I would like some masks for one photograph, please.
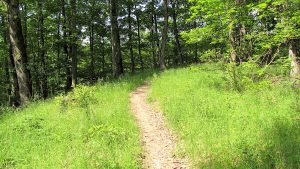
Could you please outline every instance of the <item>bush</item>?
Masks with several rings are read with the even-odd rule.
[[[74,90],[74,91],[66,96],[61,95],[61,96],[56,97],[56,100],[59,104],[61,113],[65,112],[67,111],[69,107],[74,107],[82,109],[85,113],[88,118],[92,118],[91,117],[93,113],[93,110],[92,110],[90,105],[95,104],[97,101],[97,99],[93,97],[93,92],[96,91],[95,87],[94,87],[79,85]]]
[[[256,89],[261,89],[266,88],[270,86],[270,81],[265,78],[266,76],[266,67],[261,68],[261,67],[254,62],[252,61],[248,61],[250,62],[246,62],[239,64],[241,65],[236,65],[236,63],[230,63],[225,66],[225,70],[226,74],[225,74],[224,78],[230,88],[235,90],[241,92],[245,90],[253,88]]]

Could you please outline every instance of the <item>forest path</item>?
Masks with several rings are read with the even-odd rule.
[[[150,84],[146,83],[139,87],[133,92],[131,94],[131,104],[132,110],[137,120],[140,130],[142,134],[142,140],[144,152],[143,155],[143,168],[158,169],[179,169],[188,168],[187,161],[186,159],[181,159],[174,156],[174,151],[176,144],[176,139],[170,130],[166,126],[162,112],[156,111],[147,102],[147,98],[149,90],[149,85]]]

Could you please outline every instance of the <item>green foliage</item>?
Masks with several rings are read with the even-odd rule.
[[[263,68],[259,67],[256,63],[249,61],[250,62],[246,62],[239,64],[241,65],[236,65],[236,63],[230,63],[225,66],[225,71],[227,72],[224,77],[225,80],[228,84],[228,88],[231,89],[241,92],[248,89],[253,89],[264,90],[269,87],[270,87],[270,81],[264,77],[266,77],[266,71],[267,67],[263,67]]]
[[[289,40],[295,40],[299,39],[300,32],[299,25],[300,0],[286,1],[282,0],[243,1],[235,1],[227,0],[223,1],[219,0],[189,0],[194,3],[190,10],[192,12],[190,21],[196,21],[200,22],[199,26],[191,30],[181,33],[187,43],[203,43],[210,47],[206,48],[202,47],[203,51],[220,48],[224,51],[220,54],[225,54],[228,50],[237,52],[237,58],[245,61],[253,59],[257,60],[267,55],[273,58],[269,61],[274,61],[282,57],[286,57],[288,54],[286,46],[282,46],[282,44],[286,44]],[[279,52],[275,53],[271,52],[275,47]],[[285,54],[279,53],[283,51],[286,52]],[[265,64],[262,60],[261,64]]]
[[[68,107],[76,108],[80,108],[85,113],[88,118],[93,115],[93,110],[91,109],[91,105],[96,104],[97,104],[97,98],[95,98],[93,94],[96,90],[96,87],[92,86],[88,86],[78,85],[71,93],[65,96],[62,96],[56,97],[56,99],[60,106],[60,110],[62,113],[68,109]]]
[[[151,96],[151,100],[159,101],[160,106],[165,113],[168,123],[176,132],[183,141],[185,151],[177,153],[188,156],[192,164],[191,168],[283,168],[290,169],[299,168],[300,146],[300,142],[299,138],[300,134],[299,112],[294,109],[294,93],[291,89],[289,83],[280,82],[280,83],[269,85],[262,90],[248,86],[242,93],[226,89],[227,83],[224,79],[224,69],[218,65],[208,64],[177,70],[170,70],[163,73],[157,78],[152,81]],[[251,70],[257,70],[256,66],[252,65],[239,65],[250,72],[242,72],[250,79],[249,84],[256,85],[263,76],[260,75],[259,71],[252,74]]]

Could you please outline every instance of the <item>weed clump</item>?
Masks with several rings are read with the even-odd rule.
[[[62,113],[67,111],[69,107],[76,108],[80,108],[85,114],[88,119],[90,119],[93,114],[93,110],[90,105],[97,104],[97,100],[94,96],[94,91],[95,93],[96,89],[95,87],[91,87],[80,85],[79,85],[69,94],[65,96],[61,95],[63,96],[56,97],[56,99],[59,105],[60,112]]]

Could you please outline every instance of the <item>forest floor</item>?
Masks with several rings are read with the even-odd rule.
[[[174,155],[174,151],[176,146],[176,138],[173,134],[171,130],[167,128],[163,115],[160,111],[156,111],[147,101],[149,90],[149,83],[146,82],[145,84],[139,87],[133,92],[131,94],[131,106],[138,123],[141,132],[143,149],[144,149],[143,160],[143,167],[148,168],[154,169],[177,168],[188,168],[187,161],[188,160],[179,158]]]

